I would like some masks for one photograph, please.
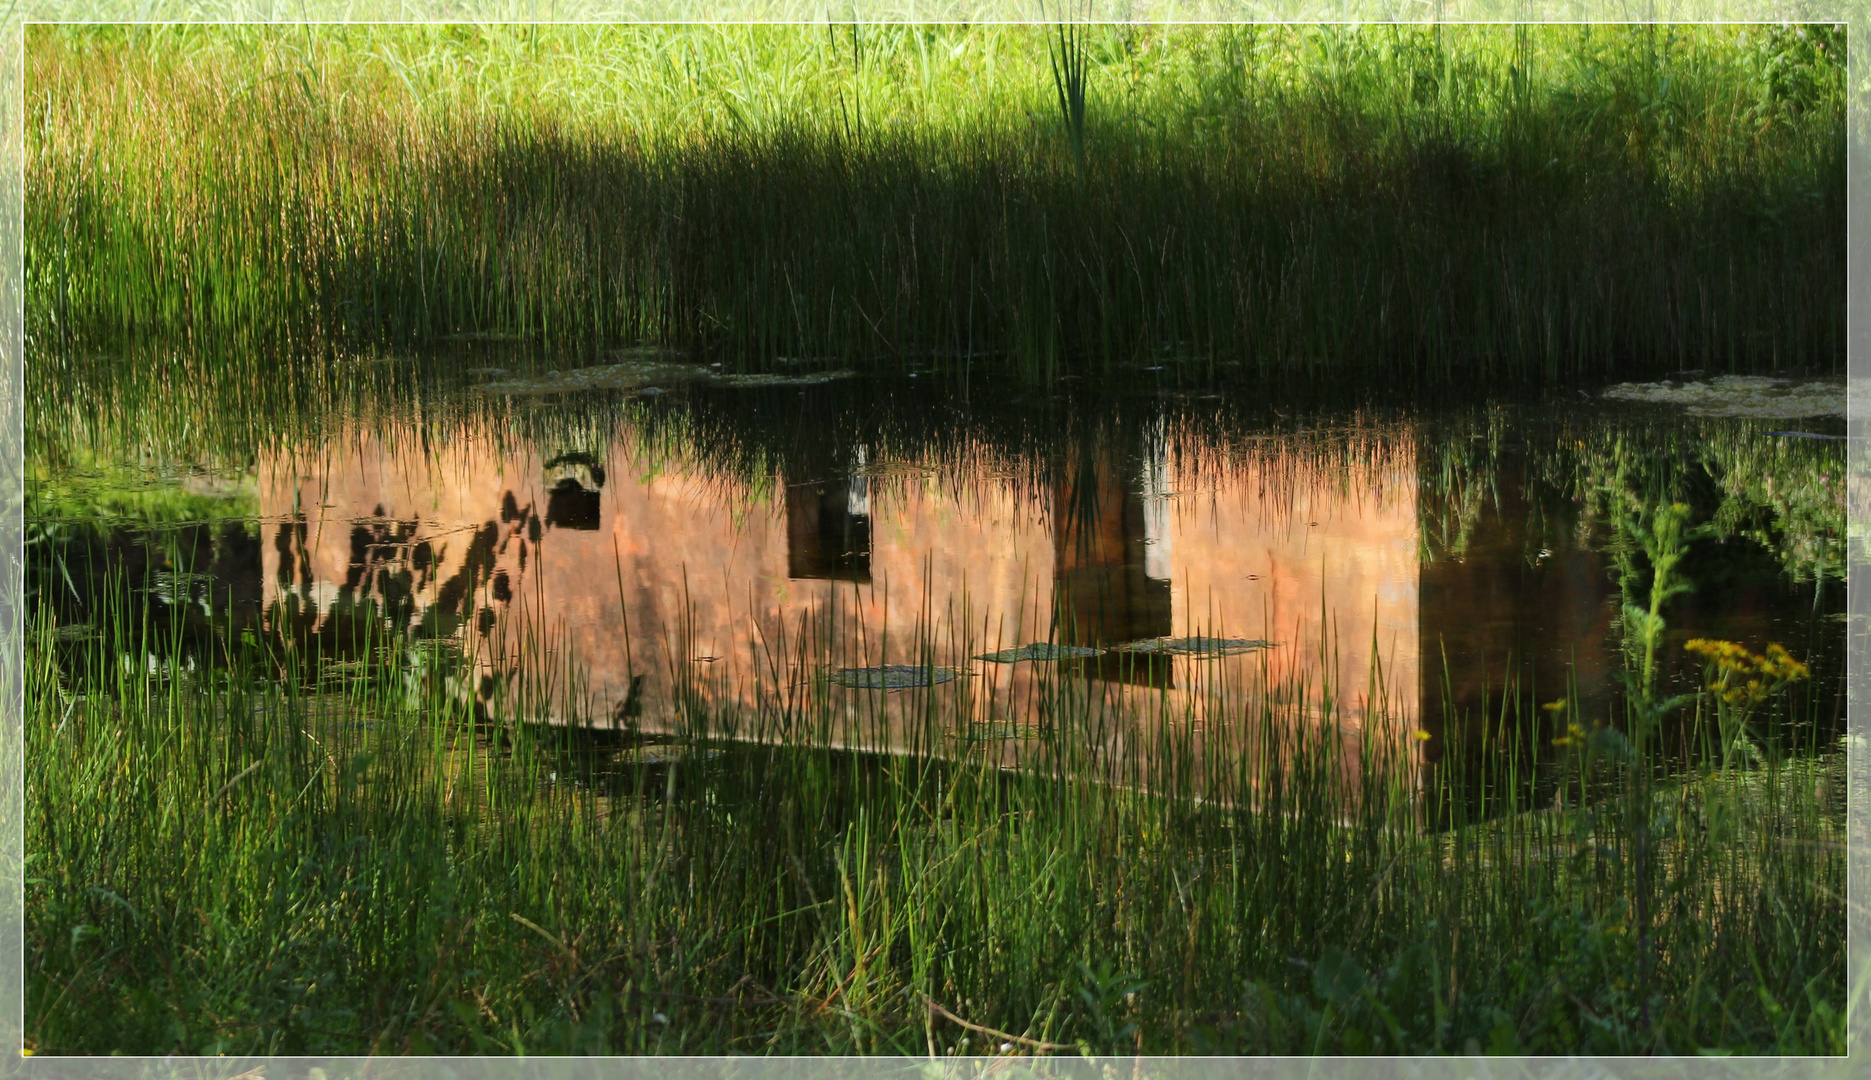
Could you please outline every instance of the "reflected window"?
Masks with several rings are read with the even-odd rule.
[[[594,531],[600,527],[600,493],[586,488],[573,478],[567,477],[560,480],[548,493],[546,523],[553,527],[573,530]]]
[[[862,583],[870,582],[871,540],[868,476],[858,472],[843,478],[792,485],[787,488],[788,576],[795,579],[835,580]],[[861,471],[867,458],[861,446],[855,452],[856,465]]]

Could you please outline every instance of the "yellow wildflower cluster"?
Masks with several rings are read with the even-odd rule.
[[[1761,670],[1770,677],[1790,682],[1802,680],[1808,677],[1809,669],[1805,664],[1793,658],[1789,652],[1777,643],[1768,644],[1765,656],[1760,664]]]
[[[1806,679],[1810,669],[1777,643],[1769,644],[1764,654],[1755,654],[1736,642],[1697,638],[1685,643],[1686,650],[1704,657],[1717,672],[1710,679],[1708,687],[1730,705],[1751,706],[1763,701],[1783,684]]]
[[[1576,745],[1584,745],[1588,734],[1578,723],[1568,723],[1566,734],[1553,740],[1554,747],[1566,747]]]

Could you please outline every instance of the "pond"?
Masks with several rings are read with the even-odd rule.
[[[1848,1010],[1844,715],[1847,70],[1840,26],[893,25],[875,20],[788,25],[30,26],[23,40],[24,523],[22,1051],[35,1054],[236,1055],[822,1055],[1099,1057],[1171,1054],[1843,1054]]]
[[[420,392],[328,409],[241,454],[157,460],[144,449],[36,465],[34,575],[73,664],[112,617],[150,631],[116,641],[152,656],[172,648],[211,668],[234,641],[261,641],[340,683],[396,649],[452,657],[454,693],[485,720],[626,730],[634,735],[772,742],[825,740],[843,749],[943,755],[997,753],[1009,767],[1092,746],[1148,786],[1162,739],[1176,733],[1188,761],[1242,752],[1271,702],[1309,714],[1344,742],[1348,769],[1373,736],[1406,747],[1426,777],[1513,726],[1531,777],[1558,758],[1567,723],[1620,724],[1630,644],[1622,606],[1650,595],[1641,534],[1661,506],[1682,503],[1696,527],[1676,577],[1692,588],[1663,607],[1662,672],[1672,691],[1698,690],[1705,670],[1692,638],[1786,647],[1812,674],[1790,690],[1776,738],[1827,746],[1843,722],[1843,385],[1835,381],[1702,378],[1508,401],[1400,404],[1288,402],[1156,364],[1042,384],[933,367],[861,378],[821,362],[797,373],[749,377],[638,350],[583,364],[496,353],[424,366]],[[1676,761],[1688,761],[1697,733],[1674,730]],[[123,608],[103,598],[127,583]]]

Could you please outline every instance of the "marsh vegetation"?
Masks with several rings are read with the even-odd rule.
[[[34,28],[28,34],[26,1033],[35,1053],[499,1054],[1842,1053],[1845,1039],[1844,464],[1842,421],[1842,55],[1829,28],[1118,29],[958,28]]]
[[[1843,349],[1843,35],[1830,27],[1088,27],[1065,42],[1043,27],[627,27],[111,28],[34,26],[28,38],[27,259],[34,336],[110,344],[141,335],[235,332],[307,343],[433,343],[449,338],[526,338],[592,357],[619,346],[661,345],[737,369],[767,370],[783,357],[898,368],[926,356],[960,367],[978,354],[1029,372],[1099,369],[1145,356],[1293,375],[1416,383],[1478,378],[1603,379],[1694,368],[1839,370]],[[1068,45],[1077,83],[1069,96],[1058,60]]]

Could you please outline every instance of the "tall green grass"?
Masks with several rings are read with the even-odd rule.
[[[1033,374],[1154,355],[1257,372],[1441,382],[1459,378],[1589,379],[1682,368],[1838,370],[1843,354],[1843,57],[1840,32],[1825,27],[1088,27],[1071,43],[1040,27],[630,27],[110,28],[33,26],[28,34],[27,253],[29,327],[37,346],[102,347],[144,335],[429,343],[459,335],[519,335],[577,355],[647,340],[753,368],[786,356],[888,364],[931,355],[957,367],[984,353]],[[1083,82],[1069,95],[1052,57],[1066,44]]]
[[[578,723],[575,670],[554,673],[547,627],[523,628],[504,654],[526,674],[476,709],[476,649],[367,629],[338,656],[228,624],[213,657],[165,646],[164,609],[132,603],[137,581],[104,591],[100,636],[61,635],[43,605],[28,640],[27,1026],[35,1053],[971,1053],[1824,1052],[1843,1051],[1843,758],[1763,740],[1760,764],[1710,763],[1653,780],[1614,724],[1596,726],[1567,754],[1554,807],[1504,816],[1449,795],[1480,788],[1508,805],[1531,779],[1517,751],[1550,736],[1531,701],[1484,724],[1481,755],[1424,775],[1373,671],[1361,710],[1347,687],[1200,684],[1201,750],[1174,698],[1104,698],[1071,676],[1045,682],[1030,709],[1053,723],[1023,743],[958,739],[970,681],[890,697],[828,685],[817,663],[862,629],[835,617],[800,624],[755,705],[729,708],[702,682],[680,695],[676,742],[640,740]],[[835,748],[908,716],[914,753],[878,755]],[[879,660],[926,658],[931,628]],[[1430,828],[1425,806],[1452,808]]]

